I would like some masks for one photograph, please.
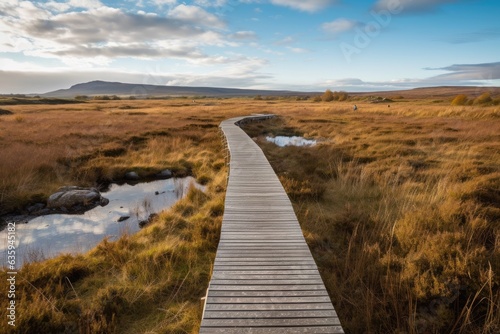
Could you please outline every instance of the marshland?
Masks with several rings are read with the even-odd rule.
[[[116,241],[105,238],[89,252],[44,259],[35,255],[17,271],[17,321],[14,333],[197,333],[203,308],[200,299],[205,295],[218,242],[222,220],[227,173],[226,154],[217,125],[226,118],[255,113],[274,113],[278,118],[246,125],[244,130],[261,146],[291,199],[304,234],[346,333],[493,333],[500,330],[500,294],[498,276],[500,268],[500,108],[494,95],[488,102],[454,103],[454,96],[440,98],[390,97],[391,103],[372,103],[373,99],[358,95],[339,101],[312,97],[308,99],[291,97],[259,98],[198,98],[89,100],[68,104],[16,104],[1,106],[10,112],[0,116],[0,213],[21,212],[31,204],[43,201],[61,186],[70,185],[100,188],[123,179],[124,174],[133,170],[145,180],[168,168],[177,177],[191,176],[206,188],[191,187],[184,198],[136,233],[123,233]],[[278,136],[297,136],[317,141],[316,145],[279,147],[265,138]],[[8,291],[7,279],[0,279],[0,290]],[[3,306],[0,315],[5,319],[7,312]],[[8,274],[4,266],[2,278]]]

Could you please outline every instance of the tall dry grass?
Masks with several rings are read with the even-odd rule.
[[[2,325],[0,332],[25,333],[136,333],[154,332],[175,333],[196,333],[199,326],[202,308],[200,300],[205,294],[219,237],[227,170],[224,163],[224,152],[217,128],[217,115],[209,116],[200,122],[189,109],[182,114],[174,113],[171,108],[138,101],[145,113],[140,121],[135,115],[122,115],[120,109],[108,111],[110,118],[117,117],[117,123],[107,123],[101,132],[93,128],[94,118],[81,115],[85,120],[65,111],[40,111],[39,115],[23,110],[27,124],[34,124],[37,116],[46,122],[60,120],[51,133],[39,133],[40,146],[33,143],[21,143],[13,137],[9,138],[17,148],[17,156],[11,152],[1,171],[26,183],[25,195],[29,197],[68,182],[83,183],[96,183],[117,178],[125,171],[135,170],[144,176],[170,167],[179,175],[191,174],[202,180],[206,186],[205,193],[192,187],[183,199],[135,235],[124,234],[116,241],[104,240],[88,253],[79,255],[62,255],[56,258],[25,264],[18,272],[16,284],[16,327],[12,329]],[[5,267],[1,274],[0,290],[7,291],[6,272]],[[12,200],[22,198],[5,186],[4,190]],[[75,149],[75,154],[69,155],[56,149],[60,147]],[[9,164],[27,167],[12,175],[15,168]],[[6,319],[6,308],[2,307],[0,316]],[[61,175],[53,175],[56,168],[62,168]],[[67,138],[66,142],[57,141],[60,135]],[[41,168],[43,163],[52,163],[51,167]],[[104,104],[102,109],[110,108],[111,104]],[[12,186],[13,178],[4,184]],[[37,160],[28,159],[39,153]],[[25,135],[31,130],[25,127]],[[44,177],[51,181],[43,183]],[[67,139],[73,136],[79,140]],[[94,140],[95,135],[103,136]],[[6,146],[1,150],[8,151]]]
[[[265,134],[300,133],[321,138],[322,144],[311,148],[290,147],[279,148],[260,139],[260,143],[291,197],[306,237],[343,325],[348,333],[493,333],[500,330],[500,293],[498,275],[500,269],[499,236],[500,206],[500,158],[499,153],[500,125],[492,108],[474,117],[468,114],[457,117],[444,116],[433,107],[412,105],[413,112],[408,114],[391,107],[380,111],[351,112],[342,108],[325,111],[294,111],[284,114],[283,119],[248,127],[247,131],[254,137]]]
[[[185,198],[170,210],[161,214],[155,221],[135,235],[125,235],[115,242],[104,240],[88,253],[81,255],[65,255],[42,262],[25,264],[18,274],[16,284],[16,328],[2,327],[7,333],[140,333],[153,332],[176,333],[196,333],[202,312],[200,300],[206,291],[220,231],[221,215],[212,213],[212,209],[222,200],[222,193],[204,193],[192,187]],[[0,285],[3,290],[7,288],[5,278]],[[5,319],[6,311],[3,307],[0,313]]]
[[[8,106],[13,115],[1,115],[0,132],[0,214],[16,210],[22,210],[28,203],[44,201],[48,195],[62,185],[74,184],[82,186],[100,186],[110,182],[121,180],[127,171],[134,170],[146,178],[170,167],[179,175],[192,174],[207,183],[207,170],[198,170],[198,166],[207,166],[207,149],[194,149],[187,153],[186,148],[199,146],[201,142],[218,142],[218,138],[213,136],[221,119],[236,113],[235,101],[230,103],[218,100],[192,104],[176,100],[139,100],[135,101],[95,101],[71,105],[26,105]],[[195,151],[200,160],[191,164],[186,157]],[[210,114],[216,103],[220,105],[218,113]],[[16,121],[21,116],[24,122]]]

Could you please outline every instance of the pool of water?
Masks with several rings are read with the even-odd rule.
[[[271,142],[281,147],[290,146],[313,146],[317,144],[317,141],[312,139],[306,139],[302,137],[296,136],[277,136],[275,137],[267,136],[266,139],[269,142]]]
[[[102,193],[103,197],[109,199],[109,204],[103,208],[99,206],[80,215],[56,214],[37,217],[26,224],[16,224],[15,236],[16,240],[16,267],[18,268],[27,261],[34,261],[53,257],[63,253],[77,253],[84,252],[92,248],[106,236],[113,240],[126,233],[132,234],[140,229],[139,222],[147,219],[150,214],[159,212],[170,207],[185,195],[192,184],[198,188],[204,188],[196,183],[192,177],[187,178],[162,180],[132,185],[127,184],[121,185],[113,184],[108,191]],[[8,228],[0,231],[0,256],[3,261],[2,265],[6,265],[7,253]],[[122,216],[123,221],[118,221]]]

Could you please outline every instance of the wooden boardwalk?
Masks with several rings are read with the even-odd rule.
[[[211,280],[206,299],[200,333],[343,333],[340,323],[304,238],[291,204],[278,178],[261,150],[236,123],[271,117],[262,115],[229,119],[221,123],[221,129],[225,136],[230,154],[230,169],[220,243],[218,247]]]

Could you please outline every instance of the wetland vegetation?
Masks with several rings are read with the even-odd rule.
[[[17,332],[120,333],[197,333],[203,308],[199,299],[205,295],[218,242],[222,219],[227,172],[224,149],[218,129],[220,121],[233,116],[267,112],[279,115],[278,119],[246,125],[245,129],[262,147],[292,200],[304,233],[346,333],[494,333],[500,329],[499,251],[500,191],[500,108],[496,106],[473,105],[451,106],[452,97],[438,102],[427,99],[394,100],[391,105],[375,104],[360,96],[354,101],[315,102],[311,99],[280,98],[260,100],[250,98],[185,100],[91,100],[79,103],[46,105],[21,104],[4,106],[11,114],[0,115],[0,203],[2,213],[24,209],[28,204],[43,200],[61,185],[98,186],[119,180],[131,169],[146,178],[168,168],[177,176],[191,175],[207,187],[205,192],[191,187],[186,197],[134,235],[124,235],[116,241],[105,239],[89,252],[79,255],[63,255],[53,259],[25,264],[17,274]],[[268,136],[299,136],[320,140],[317,145],[279,147],[264,138]],[[1,278],[0,289],[7,292],[7,280]],[[1,308],[0,317],[6,318],[6,308]]]

